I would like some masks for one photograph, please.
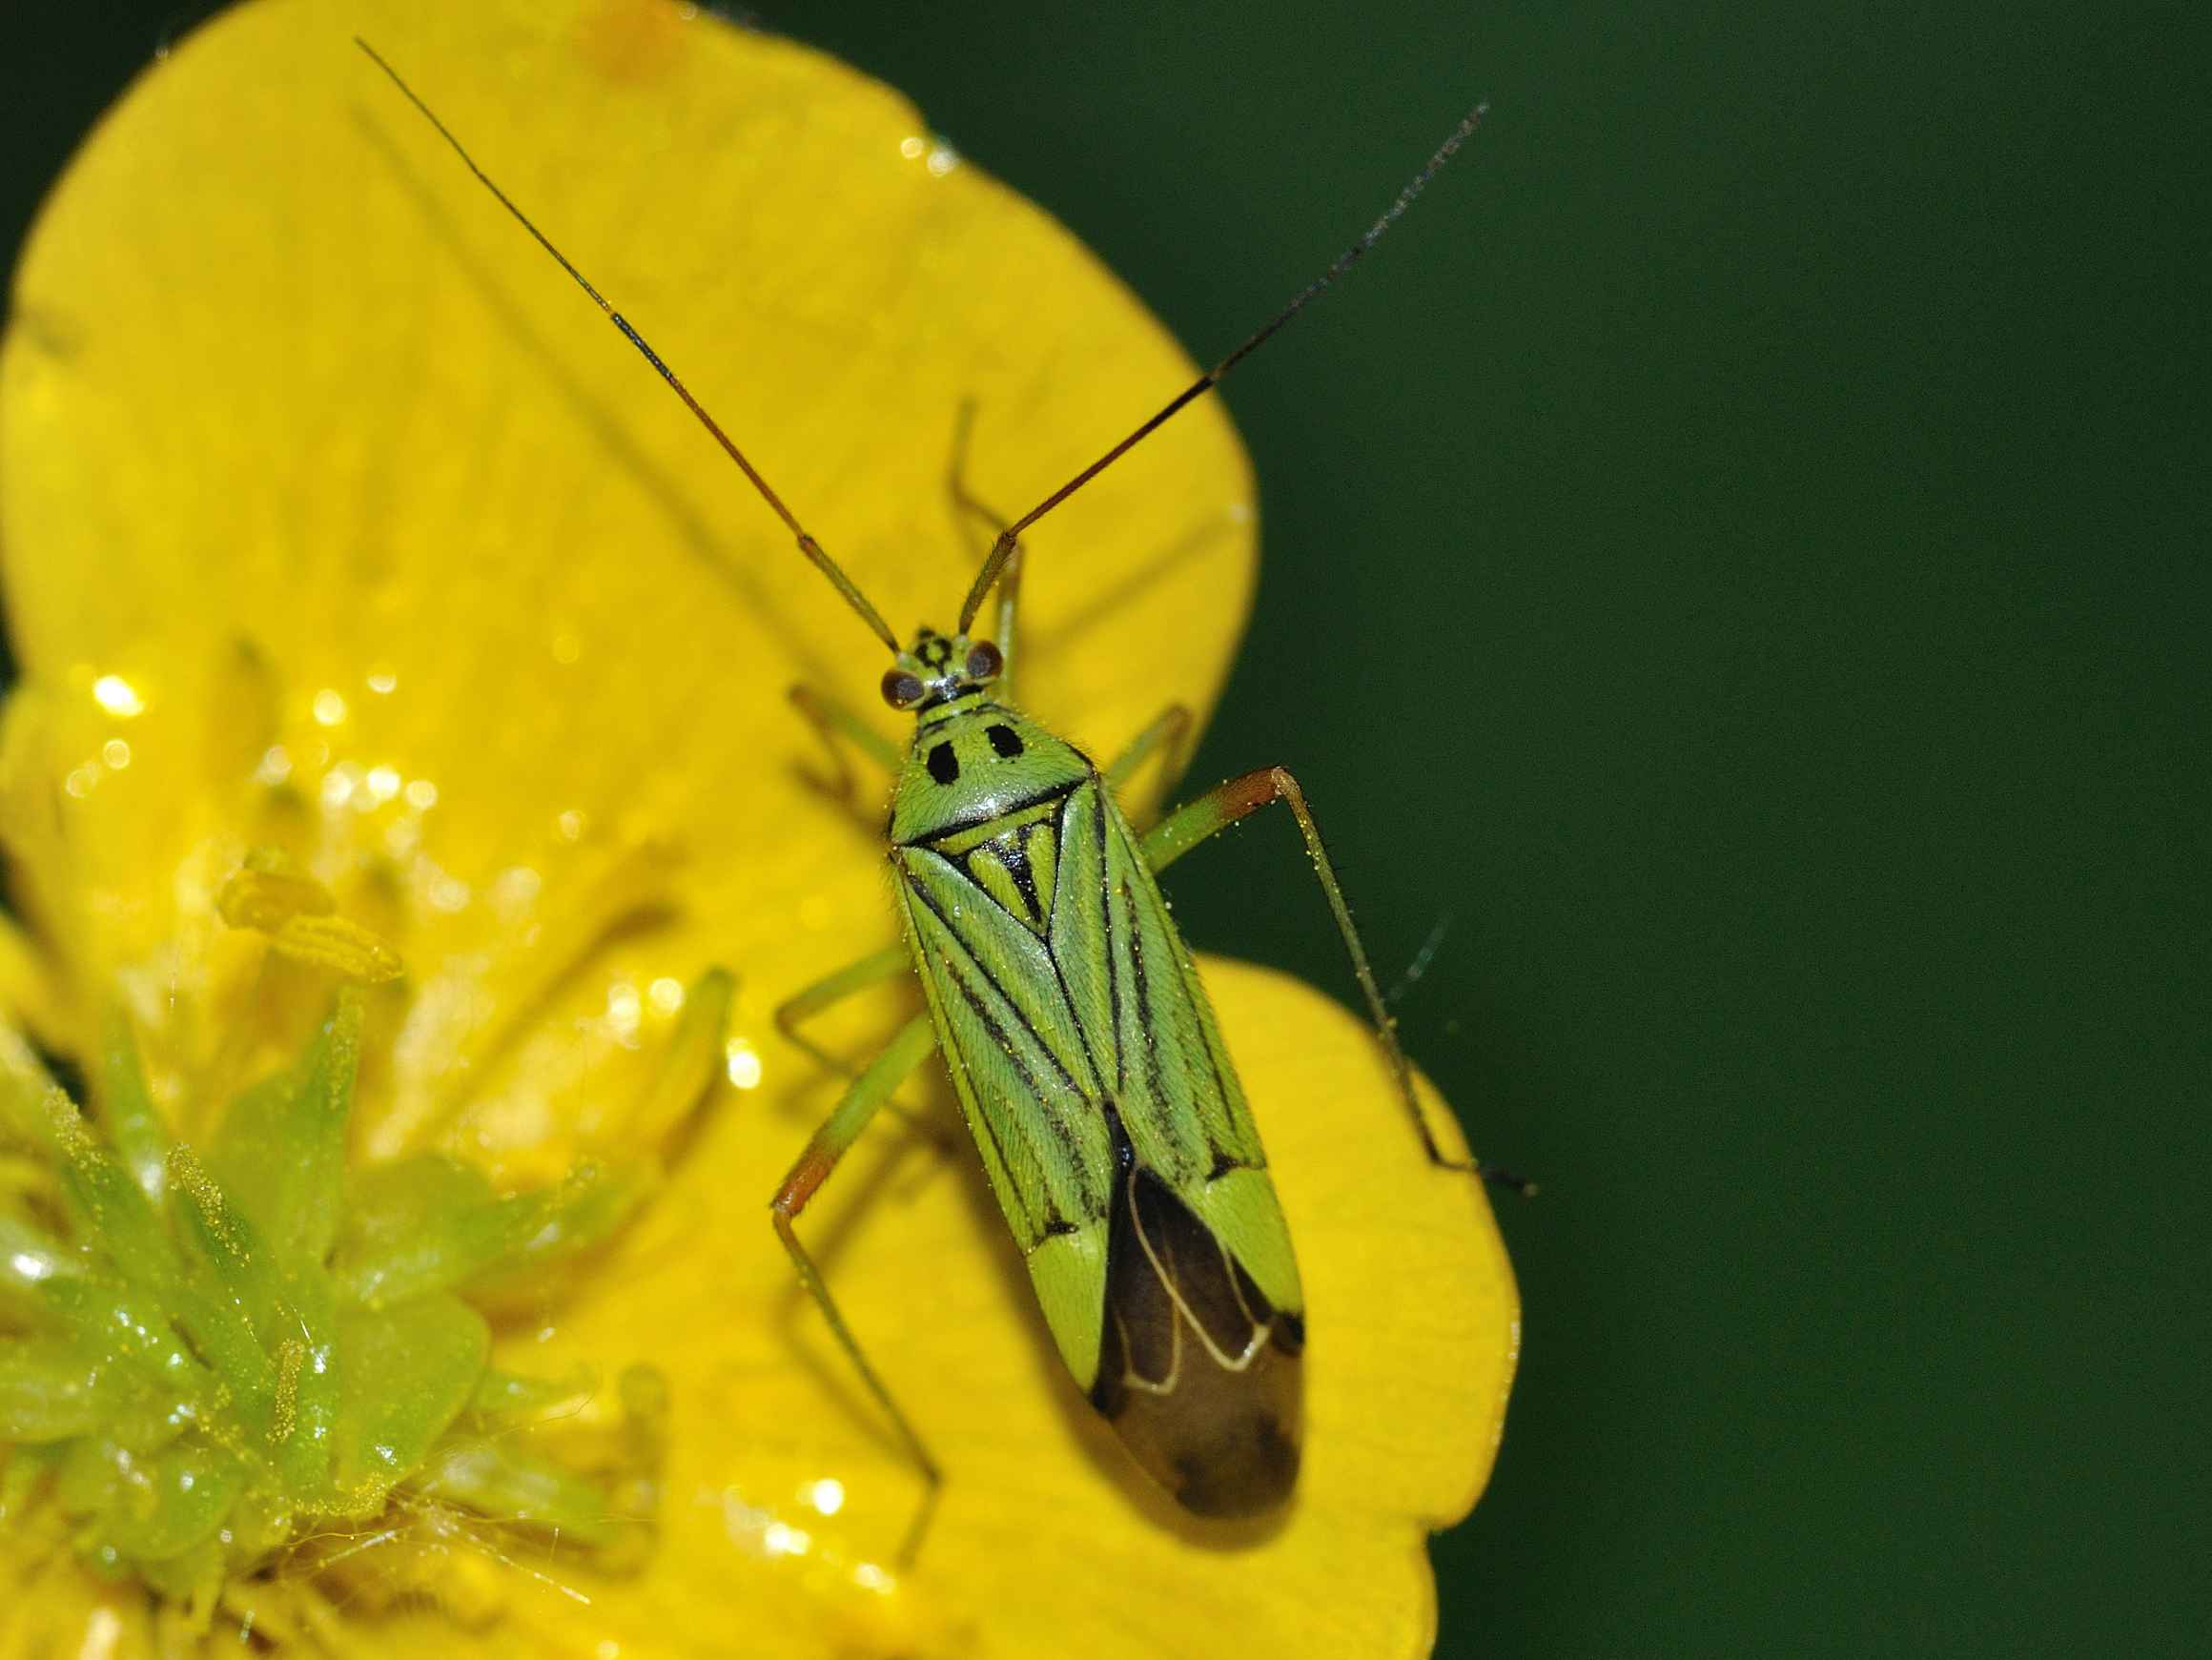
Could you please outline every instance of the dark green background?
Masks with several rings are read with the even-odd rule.
[[[1034,7],[795,6],[768,17],[903,87],[963,151],[1071,222],[1202,356],[1216,355],[1330,255],[1476,94],[1496,105],[1477,146],[1345,290],[1237,376],[1229,394],[1262,478],[1267,560],[1250,643],[1197,771],[1291,763],[1319,806],[1386,975],[1450,926],[1402,1007],[1411,1048],[1461,1108],[1482,1153],[1541,1176],[1544,1197],[1502,1207],[1526,1300],[1526,1357],[1495,1484],[1472,1521],[1437,1545],[1445,1655],[2207,1652],[2206,1456],[2207,719],[2204,32],[2181,7],[1399,7],[1386,15],[1300,0],[1217,15],[1163,3],[1047,17]],[[7,27],[4,234],[12,235],[81,131],[178,14],[111,5]],[[1259,828],[1176,875],[1176,898],[1198,941],[1346,982],[1287,825]]]

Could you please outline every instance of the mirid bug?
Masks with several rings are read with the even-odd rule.
[[[842,1316],[793,1225],[809,1201],[897,1087],[933,1050],[941,1053],[996,1201],[1024,1256],[1038,1301],[1068,1371],[1145,1472],[1197,1515],[1263,1515],[1288,1499],[1300,1466],[1305,1309],[1295,1255],[1255,1125],[1195,967],[1157,885],[1158,871],[1229,825],[1277,800],[1294,813],[1407,1113],[1431,1161],[1448,1166],[1423,1117],[1406,1059],[1302,791],[1285,769],[1266,768],[1226,782],[1139,831],[1117,804],[1116,791],[1149,759],[1172,772],[1188,713],[1170,707],[1104,768],[1021,711],[1015,698],[1022,534],[1253,353],[1372,247],[1478,126],[1483,109],[1468,113],[1371,227],[1263,326],[1092,463],[996,534],[949,635],[925,627],[906,645],[664,360],[488,175],[389,64],[361,45],[484,186],[645,357],[743,473],[814,564],[892,656],[878,685],[885,703],[915,719],[903,751],[833,699],[799,688],[793,702],[830,737],[873,757],[892,779],[887,835],[905,939],[804,989],[779,1010],[779,1024],[806,1048],[801,1022],[861,989],[914,971],[927,1005],[853,1080],[773,1195],[773,1225],[806,1288],[926,1482],[903,1554],[917,1548],[943,1478],[935,1459]],[[975,624],[995,591],[990,635]]]

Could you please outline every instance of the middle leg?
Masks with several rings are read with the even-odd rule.
[[[1142,850],[1155,873],[1164,870],[1189,850],[1263,807],[1280,800],[1291,809],[1336,923],[1407,1113],[1431,1161],[1444,1168],[1472,1171],[1507,1185],[1526,1187],[1519,1178],[1470,1161],[1448,1158],[1442,1153],[1418,1100],[1411,1067],[1397,1037],[1395,1018],[1389,1011],[1302,790],[1286,768],[1263,769],[1228,781],[1181,807],[1140,838]]]
[[[816,1130],[771,1200],[774,1230],[790,1258],[801,1284],[814,1301],[873,1400],[889,1420],[924,1481],[924,1493],[902,1544],[900,1562],[910,1566],[926,1532],[943,1480],[940,1466],[867,1356],[831,1296],[815,1263],[796,1235],[794,1221],[894,1089],[935,1047],[935,1031],[926,1014],[909,1022],[871,1064],[855,1079],[829,1118]]]
[[[1147,759],[1157,751],[1159,762],[1154,792],[1141,813],[1131,811],[1132,820],[1149,826],[1164,808],[1168,795],[1182,775],[1193,721],[1188,707],[1180,703],[1171,704],[1150,722],[1108,767],[1104,777],[1117,794]]]
[[[863,1070],[820,1045],[803,1030],[802,1023],[861,991],[895,978],[911,966],[908,948],[901,942],[866,956],[805,987],[777,1006],[772,1016],[780,1034],[822,1067],[852,1080]],[[922,1114],[894,1098],[884,1104],[911,1129],[930,1139],[944,1154],[957,1153],[957,1141]]]

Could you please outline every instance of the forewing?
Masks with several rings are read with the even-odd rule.
[[[1052,1234],[1097,1224],[1108,1207],[1116,1165],[1112,1134],[1098,1104],[1099,1090],[1043,943],[944,858],[927,849],[904,848],[895,850],[912,946],[965,1114],[1011,1230],[1026,1254]]]

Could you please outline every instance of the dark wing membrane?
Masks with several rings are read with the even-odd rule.
[[[1108,1249],[1105,1319],[1099,1367],[1091,1399],[1141,1465],[1185,1507],[1203,1516],[1230,1518],[1264,1514],[1288,1499],[1300,1464],[1303,1326],[1298,1314],[1273,1308],[1231,1252],[1151,1170],[1132,1161],[1114,1208]]]

